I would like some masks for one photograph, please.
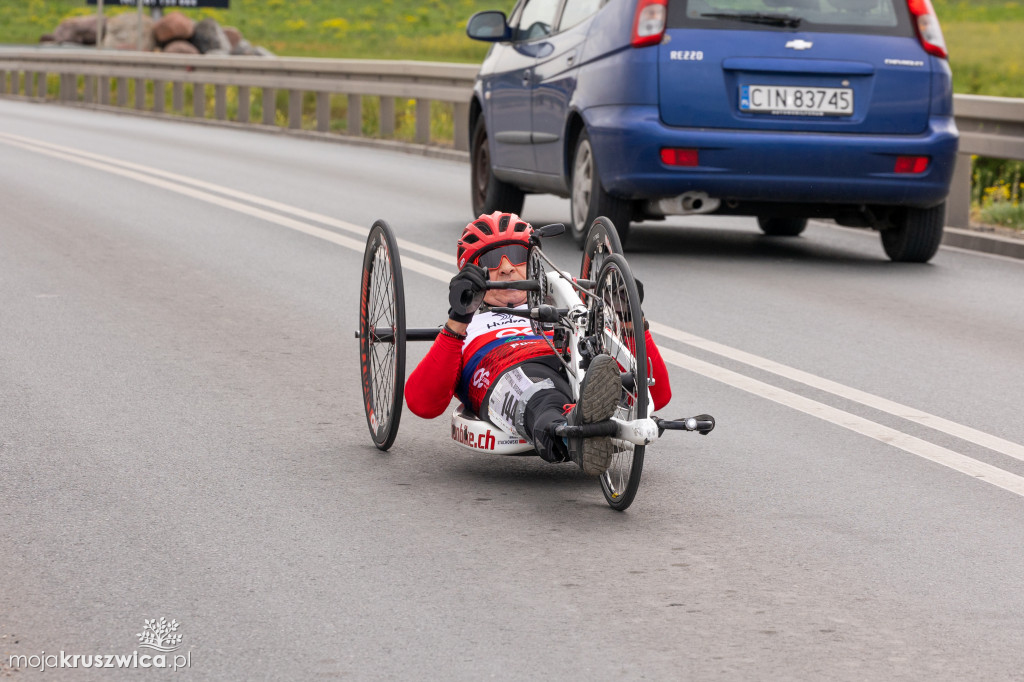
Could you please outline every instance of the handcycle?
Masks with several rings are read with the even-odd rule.
[[[613,417],[604,423],[556,427],[556,435],[568,438],[610,436],[615,447],[610,468],[598,478],[605,498],[611,508],[622,511],[632,504],[640,483],[646,447],[669,430],[695,431],[705,436],[715,428],[715,418],[705,414],[673,421],[651,415],[643,312],[637,283],[623,254],[613,223],[600,216],[593,223],[586,237],[579,278],[562,271],[542,252],[542,241],[565,232],[560,223],[534,229],[528,250],[526,280],[487,283],[487,288],[526,290],[527,304],[519,308],[490,307],[493,312],[523,317],[531,333],[545,338],[562,364],[575,401],[592,358],[605,352],[617,361],[622,379],[622,392]],[[387,221],[376,220],[368,234],[362,269],[358,331],[362,393],[368,427],[375,446],[388,451],[397,436],[404,398],[406,342],[435,340],[441,328],[406,328],[403,274],[397,241]],[[535,455],[533,445],[515,432],[478,417],[460,404],[451,413],[451,434],[455,442],[469,449],[504,455]],[[513,414],[515,404],[505,406]]]

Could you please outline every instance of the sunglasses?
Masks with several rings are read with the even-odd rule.
[[[489,269],[495,269],[499,267],[503,258],[507,258],[513,266],[520,266],[525,264],[527,260],[528,247],[522,244],[512,244],[499,247],[484,252],[477,257],[477,264],[481,267]]]

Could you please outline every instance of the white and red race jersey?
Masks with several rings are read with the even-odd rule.
[[[527,360],[554,356],[554,351],[544,338],[534,334],[528,320],[517,316],[486,311],[475,314],[466,331],[467,337],[463,341],[441,333],[424,358],[410,375],[405,388],[406,402],[413,413],[423,418],[435,418],[445,412],[454,395],[475,413],[487,415],[486,406],[481,407],[491,385],[505,371]],[[657,380],[651,390],[655,409],[660,409],[671,397],[667,369],[650,334],[646,332],[649,374]]]
[[[456,393],[465,405],[478,414],[491,383],[507,370],[523,362],[537,357],[554,355],[554,351],[544,338],[535,334],[527,319],[505,313],[481,312],[474,316],[466,331],[467,336],[462,346],[462,364]]]

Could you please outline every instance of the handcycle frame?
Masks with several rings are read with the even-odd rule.
[[[614,225],[604,217],[596,219],[586,237],[579,278],[560,271],[541,249],[542,240],[565,232],[560,223],[535,229],[527,257],[527,279],[516,282],[487,282],[488,289],[514,289],[527,291],[526,308],[489,308],[493,311],[528,319],[533,334],[543,337],[563,364],[575,402],[591,359],[599,353],[609,354],[618,362],[624,383],[619,405],[609,421],[593,425],[557,427],[555,434],[569,438],[600,435],[613,438],[614,450],[611,468],[599,478],[608,505],[622,511],[632,503],[639,485],[646,447],[669,429],[695,431],[705,435],[716,426],[709,414],[681,420],[667,420],[651,415],[643,316],[637,284],[622,253]],[[405,379],[405,345],[407,341],[434,341],[441,328],[406,328],[402,269],[395,235],[386,221],[376,220],[368,234],[361,281],[358,337],[364,405],[371,436],[378,449],[387,450],[394,442],[400,421]],[[478,417],[459,405],[452,413],[452,439],[467,448],[503,454],[534,454],[533,445],[516,434]]]

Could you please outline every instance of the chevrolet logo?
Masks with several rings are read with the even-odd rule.
[[[792,40],[786,43],[785,46],[787,48],[791,48],[797,50],[804,50],[809,49],[813,46],[813,42],[805,41],[802,39],[798,39],[796,40]]]

